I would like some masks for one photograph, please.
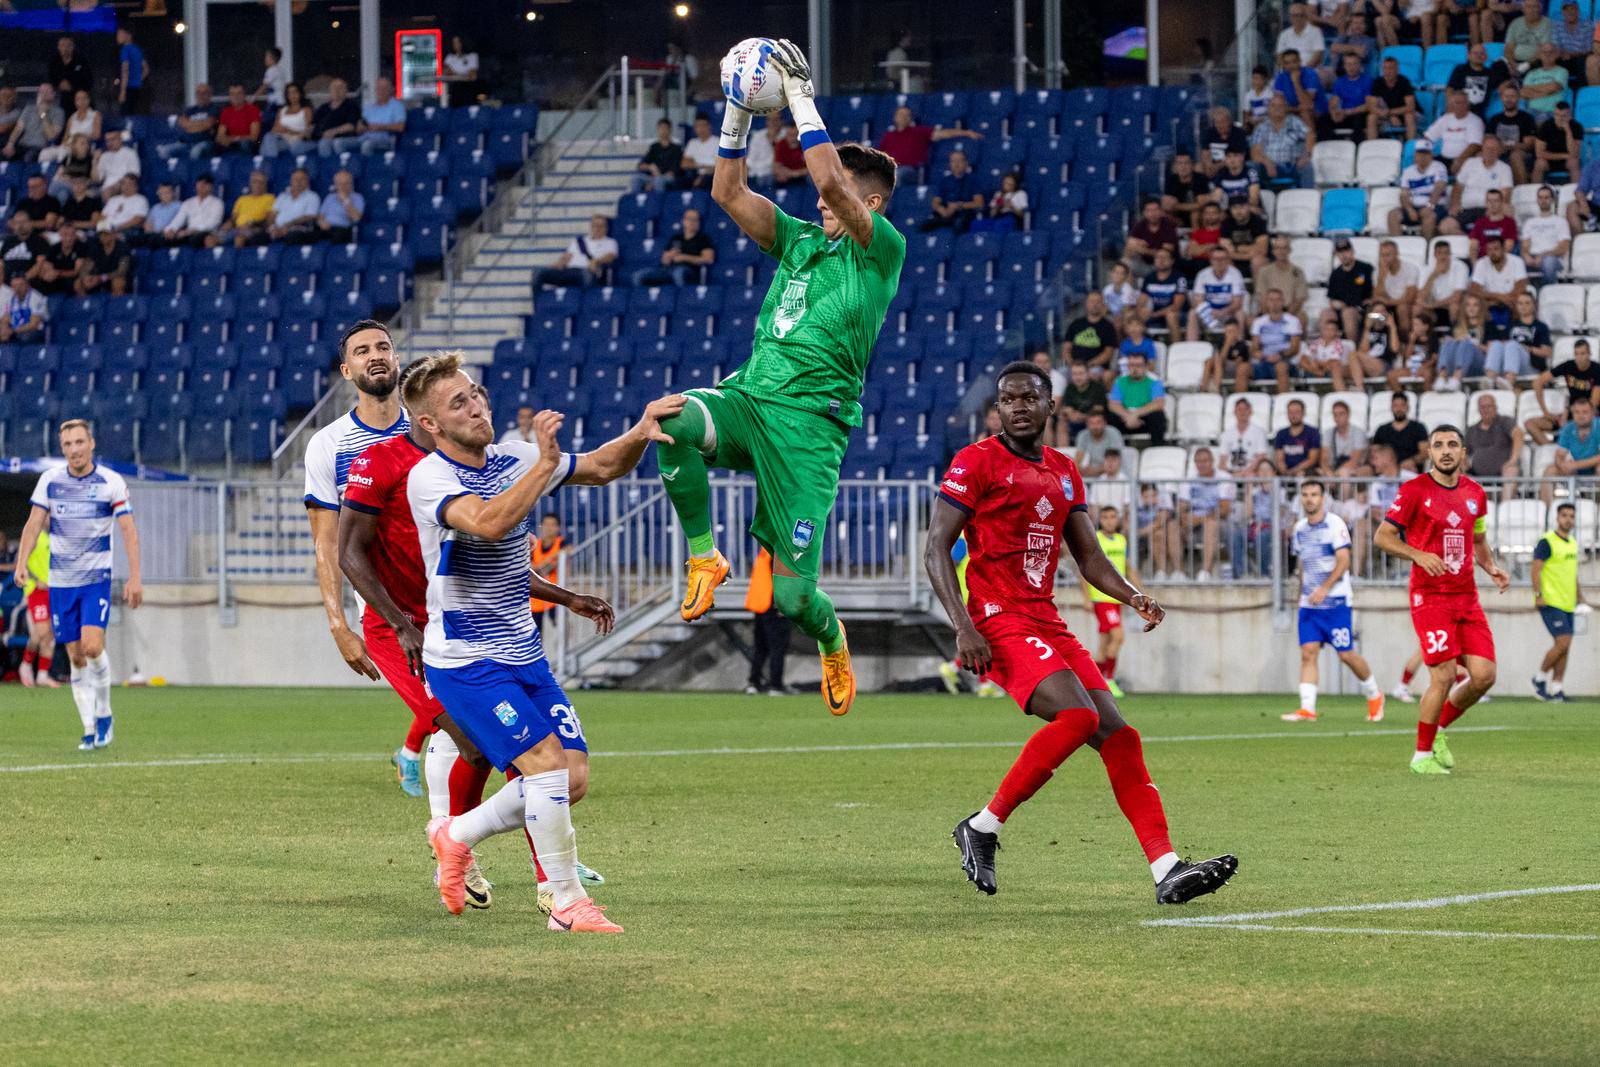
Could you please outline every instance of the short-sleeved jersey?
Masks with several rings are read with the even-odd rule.
[[[386,428],[375,428],[362,423],[353,410],[316,432],[308,444],[305,456],[305,479],[304,502],[306,506],[336,511],[340,508],[351,464],[368,447],[376,442],[406,433],[409,429],[409,421],[403,409],[394,424]]]
[[[1455,487],[1445,487],[1429,472],[1403,484],[1384,518],[1401,529],[1409,546],[1440,556],[1446,566],[1445,574],[1430,577],[1421,567],[1413,566],[1409,586],[1411,594],[1454,595],[1475,595],[1473,538],[1486,530],[1487,499],[1482,487],[1470,478],[1462,475]]]
[[[121,475],[98,464],[81,477],[73,475],[65,465],[53,468],[41,475],[30,501],[50,514],[50,585],[56,588],[80,587],[110,580],[112,569],[112,531],[117,517],[131,513],[126,483]]]
[[[428,454],[406,433],[372,444],[351,463],[344,493],[344,506],[376,517],[376,531],[369,553],[376,576],[397,606],[420,628],[427,623],[427,579],[407,491],[410,471]]]
[[[795,219],[775,208],[776,237],[767,251],[779,264],[757,319],[751,357],[722,384],[766,400],[834,417],[850,427],[863,423],[859,401],[873,348],[898,285],[906,251],[905,239],[887,218],[874,212],[871,244],[865,249],[847,234],[831,241],[819,225]]]
[[[1311,602],[1310,595],[1327,580],[1337,566],[1337,555],[1340,550],[1350,550],[1352,543],[1348,527],[1341,517],[1326,510],[1321,521],[1313,523],[1304,515],[1295,523],[1292,535],[1293,552],[1299,557],[1301,592],[1299,606],[1304,609],[1335,608],[1349,604],[1352,596],[1352,585],[1348,569],[1332,586],[1326,598],[1318,605]]]
[[[1046,447],[1040,460],[1028,459],[1012,451],[998,435],[966,447],[956,454],[940,487],[940,497],[968,515],[965,530],[969,551],[967,608],[975,622],[1007,612],[1039,619],[1059,618],[1054,602],[1054,583],[1066,520],[1073,511],[1087,510],[1085,488],[1074,461],[1054,448]]]
[[[446,504],[469,494],[488,500],[500,494],[536,465],[539,455],[537,445],[513,442],[488,445],[484,466],[471,467],[455,462],[441,452],[430,453],[411,469],[407,489],[428,581],[424,660],[428,667],[447,669],[485,660],[507,665],[525,665],[545,658],[540,635],[530,608],[528,536],[535,531],[535,521],[528,515],[501,540],[489,541],[449,528],[441,517]],[[552,493],[572,475],[577,456],[563,453],[541,495]]]
[[[1124,533],[1108,534],[1097,528],[1096,537],[1101,549],[1118,573],[1127,576],[1127,537]],[[1119,603],[1115,598],[1092,585],[1086,584],[1091,602]]]

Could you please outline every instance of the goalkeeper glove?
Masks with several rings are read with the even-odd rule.
[[[809,64],[802,50],[789,39],[779,39],[775,43],[772,59],[783,74],[783,85],[788,106],[800,135],[800,145],[805,149],[830,140],[814,99],[815,94]]]

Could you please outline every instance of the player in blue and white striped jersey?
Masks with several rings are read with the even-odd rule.
[[[543,411],[534,418],[536,445],[516,441],[498,445],[482,392],[462,369],[458,353],[428,357],[408,369],[404,401],[420,426],[434,436],[437,449],[412,468],[406,487],[429,581],[423,655],[429,687],[474,745],[502,771],[514,766],[522,775],[471,812],[431,822],[429,836],[439,862],[440,897],[453,914],[462,910],[471,847],[490,836],[527,827],[555,901],[548,925],[553,930],[622,933],[586,895],[578,880],[570,806],[587,788],[587,743],[577,714],[550,669],[529,607],[530,575],[527,541],[535,526],[531,512],[539,499],[566,484],[605,484],[635,469],[650,441],[670,442],[659,421],[682,410],[683,397],[667,397],[650,404],[634,429],[594,451],[580,455],[560,452],[556,437],[562,416]],[[609,625],[608,608],[596,620]]]
[[[1367,702],[1367,722],[1379,722],[1383,719],[1384,698],[1366,661],[1355,649],[1352,613],[1351,537],[1344,519],[1326,509],[1326,487],[1317,479],[1301,483],[1300,501],[1304,514],[1293,527],[1292,548],[1299,560],[1301,591],[1298,626],[1301,655],[1300,709],[1280,717],[1286,721],[1316,721],[1320,650],[1324,644],[1330,645],[1358,680]]]
[[[19,559],[27,559],[47,521],[50,540],[50,606],[56,642],[66,646],[71,664],[71,690],[84,729],[78,749],[86,751],[108,746],[114,737],[110,698],[111,668],[104,641],[111,600],[113,526],[120,528],[129,565],[123,596],[130,609],[142,604],[141,562],[138,538],[124,480],[118,473],[96,464],[92,429],[87,421],[73,418],[60,424],[59,442],[67,464],[42,473],[31,499],[32,508],[19,545]],[[25,568],[17,568],[18,585],[26,578]]]

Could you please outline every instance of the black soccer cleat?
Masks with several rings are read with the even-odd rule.
[[[1238,868],[1238,859],[1232,855],[1223,855],[1218,857],[1193,863],[1181,860],[1156,887],[1156,897],[1158,904],[1183,904],[1193,899],[1216,891],[1228,882]]]
[[[970,826],[970,817],[957,824],[951,834],[961,854],[963,871],[979,891],[987,895],[996,895],[997,889],[994,860],[996,850],[1000,848],[998,834],[977,831]]]

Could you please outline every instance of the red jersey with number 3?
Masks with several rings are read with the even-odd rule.
[[[1402,530],[1408,546],[1436,555],[1445,563],[1446,572],[1438,576],[1430,576],[1421,567],[1413,565],[1409,586],[1415,605],[1418,596],[1477,596],[1474,574],[1474,538],[1486,529],[1487,499],[1482,486],[1464,475],[1453,488],[1442,485],[1429,473],[1403,483],[1385,518]]]
[[[427,625],[426,591],[427,581],[419,539],[408,498],[407,483],[411,469],[429,454],[413,442],[406,433],[371,444],[351,464],[343,504],[357,511],[376,516],[376,533],[368,553],[378,578],[396,604],[419,628]]]
[[[1034,618],[1060,620],[1054,600],[1054,584],[1065,524],[1070,513],[1087,509],[1084,484],[1073,460],[1054,448],[1044,447],[1042,460],[1033,460],[1013,452],[998,435],[966,447],[955,456],[940,488],[942,498],[970,516],[965,528],[970,560],[966,574],[969,613],[975,622],[1010,612]]]

